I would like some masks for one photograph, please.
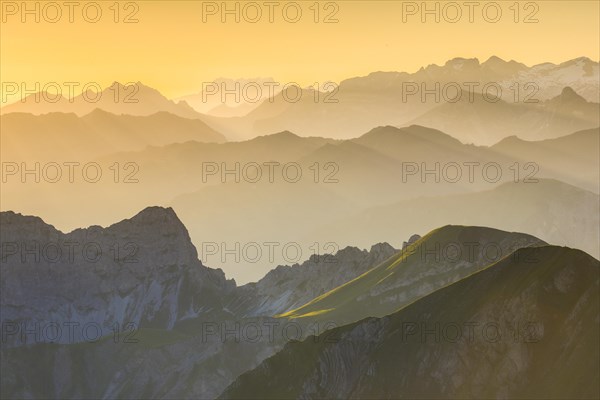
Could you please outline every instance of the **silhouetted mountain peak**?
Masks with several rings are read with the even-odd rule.
[[[501,76],[509,76],[517,73],[522,70],[526,70],[527,66],[514,60],[506,61],[496,56],[492,56],[481,65],[482,68],[493,71]]]
[[[508,145],[519,144],[525,142],[525,141],[521,139],[517,136],[516,135],[512,135],[502,139],[494,145],[491,147],[499,147]]]
[[[438,143],[459,145],[462,143],[454,138],[438,130],[418,125],[409,125],[411,126],[401,128],[392,126],[382,126],[374,128],[365,134],[356,139],[357,143],[361,144],[379,142],[385,142],[389,140],[402,140],[404,144],[408,144],[412,141],[426,141]]]
[[[574,90],[568,86],[567,86],[562,89],[561,94],[549,100],[548,99],[548,103],[553,104],[584,104],[588,102]]]
[[[283,138],[299,138],[299,136],[288,130],[285,130],[271,135],[272,137]]]
[[[150,206],[144,209],[131,218],[124,220],[112,225],[108,229],[134,229],[141,232],[145,232],[149,235],[154,235],[174,237],[182,236],[184,239],[184,243],[190,243],[189,235],[187,229],[171,207]]]
[[[372,129],[364,135],[375,135],[387,133],[400,133],[400,128],[394,126],[388,125],[384,125],[386,126],[379,126]]]
[[[489,58],[489,59],[485,61],[482,65],[491,64],[503,64],[507,63],[506,61],[494,55]]]
[[[479,60],[476,58],[464,58],[458,57],[447,61],[445,64],[446,67],[451,67],[455,69],[471,68],[475,68],[480,66]]]
[[[163,222],[178,223],[183,225],[177,216],[175,212],[172,207],[149,206],[141,211],[133,217],[132,216],[131,221],[137,221],[146,223],[151,222]]]
[[[598,65],[598,62],[596,62],[587,57],[583,56],[561,63],[560,65],[564,67],[566,66],[577,65],[581,66],[590,65]]]
[[[294,142],[304,139],[299,136],[287,130],[284,131],[279,132],[272,134],[259,136],[250,140],[253,142],[268,142],[272,143],[277,142],[281,143]]]
[[[568,99],[571,98],[575,98],[580,99],[578,98],[584,99],[576,93],[572,88],[567,86],[568,87],[563,88],[562,93],[561,91],[561,96]]]
[[[45,231],[59,232],[55,227],[47,223],[41,218],[37,216],[25,215],[11,211],[2,211],[0,214],[0,225],[3,230],[10,230],[17,226],[19,231],[27,231],[39,233]]]
[[[421,236],[417,234],[413,234],[409,239],[408,241],[404,241],[402,247],[403,250],[410,245],[414,244],[416,242],[421,239]]]
[[[370,252],[379,254],[392,252],[395,250],[389,243],[385,242],[375,244],[370,247]]]
[[[92,111],[82,117],[82,118],[91,117],[93,118],[96,117],[108,118],[117,115],[115,114],[100,108],[94,108]]]

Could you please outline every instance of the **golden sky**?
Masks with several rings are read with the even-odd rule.
[[[198,92],[203,84],[218,77],[272,77],[280,82],[297,82],[304,85],[331,80],[337,81],[379,70],[413,71],[432,63],[441,64],[454,57],[476,57],[483,61],[493,55],[531,65],[547,61],[557,63],[584,55],[596,61],[600,58],[599,1],[521,1],[515,9],[515,1],[475,2],[471,21],[465,1],[457,1],[462,16],[455,22],[457,8],[442,2],[427,2],[430,8],[439,7],[440,22],[435,21],[435,14],[425,15],[426,21],[422,23],[421,2],[381,1],[355,1],[319,2],[315,8],[315,1],[273,2],[273,22],[269,22],[269,8],[263,0],[257,2],[262,14],[257,23],[249,22],[256,16],[256,7],[245,2],[227,2],[229,8],[240,7],[240,22],[235,22],[235,15],[225,15],[227,21],[221,22],[222,2],[182,1],[120,1],[116,16],[114,1],[78,2],[73,11],[73,22],[69,22],[69,9],[63,2],[27,2],[27,7],[33,11],[38,3],[40,22],[35,21],[36,13],[23,15],[21,1],[1,0],[0,69],[2,82],[25,82],[33,87],[34,82],[97,82],[104,87],[116,80],[121,82],[140,81],[159,90],[169,97]],[[338,22],[324,23],[326,16],[332,14]],[[94,24],[96,8],[96,3],[103,12]],[[138,22],[124,23],[125,16],[130,15]],[[49,21],[58,18],[56,3],[62,14],[56,23]],[[294,24],[297,7],[303,12]],[[496,18],[497,4],[503,14]],[[202,14],[212,8],[217,14]],[[539,22],[524,23],[528,17]]]

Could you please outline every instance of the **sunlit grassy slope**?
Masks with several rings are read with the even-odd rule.
[[[546,244],[535,237],[519,233],[512,233],[489,228],[457,226],[448,225],[431,232],[412,245],[357,278],[318,297],[303,306],[280,315],[277,317],[293,319],[311,319],[334,322],[339,325],[359,320],[366,317],[379,317],[390,314],[416,299],[467,276],[502,258],[510,256],[517,248]]]
[[[538,248],[523,248],[516,252],[517,257],[507,257],[471,275],[421,298],[397,312],[380,319],[370,318],[334,329],[321,336],[290,343],[278,354],[266,360],[257,368],[243,375],[222,394],[221,398],[260,398],[264,399],[317,398],[599,398],[598,376],[600,372],[599,291],[600,262],[582,251],[554,246],[543,246]],[[463,335],[449,334],[434,333],[436,324],[441,327],[454,326],[462,327]],[[476,325],[472,336],[465,333],[464,327],[467,323]],[[482,333],[481,326],[494,326],[493,332]],[[416,333],[408,334],[407,323],[416,328]],[[423,325],[430,332],[422,335]]]

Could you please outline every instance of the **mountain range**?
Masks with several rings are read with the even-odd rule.
[[[95,101],[97,94],[47,101],[53,96],[31,95],[1,108],[2,114],[24,112],[37,115],[53,112],[74,113],[82,117],[97,108],[113,113],[145,116],[164,111],[186,118],[200,119],[231,140],[240,140],[290,129],[301,136],[317,136],[348,139],[381,125],[404,126],[419,124],[443,130],[464,142],[489,145],[507,136],[516,135],[523,138],[539,140],[561,136],[577,130],[593,128],[599,125],[598,109],[599,105],[600,70],[597,62],[582,57],[558,64],[546,63],[528,67],[518,62],[493,57],[482,63],[475,59],[455,58],[441,66],[429,65],[414,73],[398,72],[375,72],[368,75],[344,80],[328,92],[291,85],[267,100],[263,95],[255,104],[244,99],[231,105],[227,99],[219,105],[213,104],[215,95],[203,100],[201,93],[180,98],[178,102],[171,101],[154,89],[137,82],[124,85],[117,82],[100,92],[99,100]],[[210,84],[263,84],[267,78],[234,80],[220,78]]]
[[[185,228],[171,209],[152,207],[107,228],[93,227],[63,234],[38,218],[7,212],[0,213],[3,242],[1,288],[2,322],[29,328],[29,334],[6,334],[2,343],[2,396],[81,398],[117,397],[210,398],[259,398],[342,397],[453,396],[481,397],[522,396],[553,392],[557,397],[597,398],[598,388],[593,382],[598,373],[598,283],[600,262],[581,251],[550,245],[529,235],[481,227],[444,226],[421,237],[413,236],[400,251],[380,242],[368,251],[348,247],[332,255],[327,265],[314,256],[302,264],[277,267],[256,284],[238,286],[221,273],[202,264]],[[107,252],[95,263],[75,252],[75,260],[64,257],[57,261],[22,262],[22,252],[6,246],[6,242],[24,246],[36,241],[43,247],[48,243],[97,243],[103,249],[133,242],[136,252]],[[60,341],[33,333],[37,322],[42,328],[49,323],[97,324],[103,328],[100,341],[78,336]],[[475,326],[474,334],[457,336],[445,326]],[[134,322],[134,329],[115,336],[115,323]],[[495,333],[482,333],[481,326],[493,324]],[[245,333],[247,327],[259,327],[260,335]],[[425,324],[430,331],[424,336],[419,330]],[[558,365],[570,365],[566,376]],[[435,334],[436,323],[445,327]]]
[[[43,91],[26,96],[15,102],[4,106],[0,109],[3,115],[18,112],[39,115],[51,113],[73,113],[81,117],[97,109],[118,115],[124,114],[138,116],[146,116],[162,112],[170,113],[185,118],[196,119],[201,115],[186,103],[181,101],[175,102],[168,99],[157,90],[145,85],[138,81],[124,84],[115,81],[109,86],[102,90],[95,92],[89,90],[71,98],[61,93],[57,96]]]
[[[416,231],[435,229],[441,220],[454,224],[493,226],[500,229],[530,233],[549,242],[582,249],[595,257],[600,257],[600,234],[598,228],[600,224],[598,209],[600,198],[597,194],[578,188],[560,181],[541,179],[537,183],[527,184],[504,183],[492,189],[471,193],[436,196],[424,196],[377,207],[373,207],[311,231],[307,236],[316,240],[329,237],[335,234],[340,243],[352,243],[363,246],[371,240],[380,240],[391,237],[402,237]],[[398,226],[390,225],[388,221],[398,221]],[[577,211],[572,209],[572,204],[577,204]],[[359,230],[352,228],[361,226]]]
[[[528,141],[511,136],[489,147],[465,144],[440,131],[419,126],[399,128],[389,126],[376,128],[355,139],[342,141],[316,137],[303,138],[287,131],[242,142],[202,143],[196,140],[142,148],[125,123],[139,117],[111,115],[98,111],[83,118],[97,117],[92,126],[108,126],[99,131],[131,136],[131,151],[107,152],[113,141],[107,141],[106,145],[86,146],[84,138],[77,146],[59,146],[56,153],[45,152],[56,145],[51,136],[19,153],[15,141],[3,142],[3,160],[17,162],[16,154],[22,154],[31,170],[35,162],[46,160],[55,161],[96,162],[103,170],[102,180],[91,184],[77,175],[76,181],[35,182],[31,176],[23,184],[20,171],[6,177],[1,197],[3,208],[41,216],[62,230],[70,230],[82,225],[105,225],[153,204],[173,207],[189,228],[193,242],[201,250],[204,243],[224,243],[228,247],[254,242],[298,243],[306,257],[316,242],[319,248],[332,241],[340,248],[350,245],[370,246],[374,242],[391,241],[394,247],[411,234],[435,228],[445,223],[492,226],[529,233],[549,242],[579,248],[598,256],[598,234],[594,226],[598,219],[597,203],[600,132],[597,128],[543,141]],[[257,280],[275,263],[287,263],[279,253],[271,262],[262,257],[251,270],[243,262],[223,263],[218,253],[209,260],[244,282]],[[40,116],[9,114],[2,118],[33,120],[40,124],[57,117],[57,124],[33,125],[60,132],[63,118],[74,122],[79,117],[59,114]],[[17,139],[30,135],[14,127],[3,125],[3,137]],[[196,124],[210,134],[201,122],[173,117],[175,122]],[[398,228],[385,228],[390,221],[404,221]],[[268,162],[279,163],[269,179]],[[497,164],[488,174],[483,174],[483,167],[491,163]],[[297,170],[302,174],[296,183],[288,178]],[[115,183],[115,164],[122,171]],[[158,121],[147,132],[159,132]],[[134,183],[123,182],[133,172]],[[260,180],[246,179],[253,178],[260,168]],[[111,126],[121,126],[121,132],[112,131]],[[284,175],[285,165],[293,167]],[[96,139],[104,134],[90,133]],[[77,124],[71,134],[77,136]],[[34,135],[36,130],[32,128],[26,131]],[[496,196],[505,200],[496,204]],[[155,115],[157,120],[169,115]],[[350,229],[356,224],[363,229]],[[572,208],[573,200],[580,206]],[[74,204],[86,204],[83,209]],[[188,135],[195,135],[193,127]]]
[[[1,2],[0,83],[0,399],[329,400],[469,399],[600,400],[600,2],[521,1],[495,2],[386,2],[393,11],[363,1],[253,2],[156,2],[68,2]]]
[[[151,145],[157,146],[190,141],[222,143],[226,141],[225,137],[208,126],[200,120],[185,118],[163,111],[146,116],[119,115],[96,109],[81,117],[71,113],[50,113],[37,116],[25,113],[13,113],[2,116],[2,158],[7,161],[24,161],[28,160],[45,161],[63,161],[88,160],[119,151],[141,150]]]
[[[245,115],[260,105],[263,101],[269,97],[270,90],[268,86],[277,84],[274,78],[254,78],[236,79],[218,78],[211,82],[204,82],[203,87],[204,91],[195,94],[183,96],[175,100],[179,101],[183,101],[199,112],[205,114],[218,117],[237,117]],[[280,90],[273,88],[274,95]]]
[[[555,138],[574,131],[587,129],[595,127],[600,123],[599,114],[600,104],[589,102],[579,95],[571,87],[565,87],[560,94],[546,101],[533,104],[517,103],[511,103],[504,100],[493,102],[487,100],[480,94],[472,95],[473,101],[469,100],[470,93],[463,93],[459,101],[446,103],[426,112],[409,123],[416,124],[442,130],[464,142],[491,145],[506,137],[508,132],[510,136],[517,136],[522,139],[535,140]]]
[[[288,129],[302,136],[319,136],[348,139],[381,125],[403,126],[419,124],[444,130],[462,141],[488,145],[506,136],[518,135],[533,139],[545,139],[563,135],[575,130],[597,127],[598,121],[600,71],[598,63],[586,58],[579,58],[556,65],[549,63],[528,67],[519,63],[493,57],[481,64],[477,59],[455,58],[442,66],[430,65],[414,73],[398,72],[375,72],[365,76],[343,80],[329,96],[323,93],[316,97],[313,91],[305,88],[298,102],[288,102],[285,98],[296,98],[297,88],[289,88],[290,94],[279,93],[272,102],[265,102],[244,117],[226,119],[210,117],[205,121],[232,139],[246,138]],[[555,115],[553,103],[561,103],[566,86],[585,97],[575,115]],[[441,125],[441,115],[451,118],[446,127]],[[471,125],[465,125],[479,113],[485,113]]]

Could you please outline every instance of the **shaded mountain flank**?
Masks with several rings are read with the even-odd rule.
[[[367,318],[300,342],[290,342],[276,355],[266,360],[257,368],[240,376],[219,398],[226,399],[253,398],[271,399],[356,398],[398,399],[405,398],[599,398],[599,388],[599,274],[600,262],[581,251],[553,246],[523,248],[505,258],[413,302],[393,314],[379,319]]]

